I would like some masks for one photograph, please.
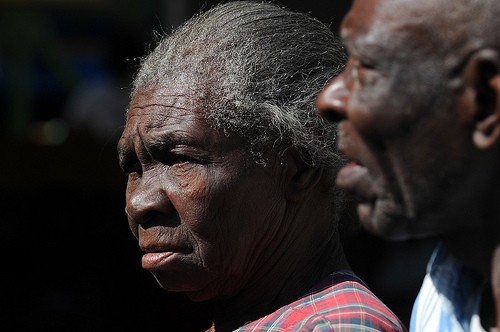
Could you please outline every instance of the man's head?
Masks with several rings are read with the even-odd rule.
[[[398,239],[461,231],[473,225],[467,218],[476,215],[492,189],[493,179],[497,177],[499,164],[500,108],[500,20],[500,6],[497,1],[450,0],[357,0],[343,21],[342,32],[349,54],[349,61],[345,71],[330,83],[318,99],[319,110],[326,118],[339,123],[339,147],[353,163],[341,171],[337,179],[338,184],[359,194],[361,199],[357,209],[360,219],[369,230],[386,237]]]
[[[215,8],[194,18],[162,41],[144,61],[134,83],[126,125],[118,146],[121,166],[128,175],[126,210],[130,227],[144,252],[143,267],[152,272],[162,287],[169,290],[186,292],[195,300],[234,296],[250,285],[258,284],[278,265],[292,266],[298,262],[327,256],[314,253],[330,242],[335,231],[334,211],[325,207],[332,196],[324,181],[336,173],[341,161],[332,142],[335,135],[330,125],[316,114],[314,104],[315,95],[345,63],[341,45],[329,29],[307,15],[294,13],[269,4],[246,2],[232,2]],[[295,254],[293,260],[284,259],[297,248],[315,257]],[[306,242],[313,244],[307,249]]]

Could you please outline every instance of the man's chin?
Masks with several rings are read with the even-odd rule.
[[[416,237],[415,228],[418,225],[414,219],[406,215],[402,207],[391,200],[382,199],[378,199],[372,203],[359,203],[357,207],[357,211],[360,222],[367,231],[373,234],[392,241],[401,241]]]

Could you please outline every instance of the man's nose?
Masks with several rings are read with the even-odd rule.
[[[167,194],[164,189],[150,184],[151,185],[137,186],[137,185],[127,189],[128,192],[125,211],[130,219],[134,222],[140,224],[147,223],[159,215],[168,214],[173,208]]]
[[[340,75],[329,83],[321,92],[317,98],[316,103],[318,111],[322,117],[331,122],[338,122],[345,119],[347,106],[350,95],[349,89],[347,88],[346,83],[342,75]]]

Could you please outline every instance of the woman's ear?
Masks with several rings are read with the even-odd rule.
[[[474,99],[470,102],[472,112],[470,118],[474,125],[472,139],[475,146],[480,149],[488,149],[500,141],[500,55],[498,51],[493,49],[481,49],[473,54],[467,62],[464,72],[464,79],[466,84],[473,92]]]
[[[288,200],[298,200],[308,193],[310,189],[317,185],[321,178],[323,171],[323,167],[314,167],[305,162],[297,151],[291,149],[287,149],[282,156],[283,163],[285,164],[285,195]]]

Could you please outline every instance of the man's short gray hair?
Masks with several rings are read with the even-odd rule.
[[[335,128],[316,113],[315,100],[318,93],[330,79],[341,71],[346,61],[346,56],[341,42],[327,26],[306,14],[293,12],[272,4],[246,1],[237,1],[220,5],[194,17],[161,41],[151,54],[144,59],[134,82],[132,94],[141,89],[153,86],[166,87],[173,80],[185,80],[194,84],[204,93],[203,100],[208,121],[215,128],[229,134],[235,134],[247,140],[249,147],[257,162],[265,163],[265,152],[275,148],[284,149],[294,147],[310,165],[319,166],[326,165],[337,169],[342,159],[338,154],[335,145]]]

